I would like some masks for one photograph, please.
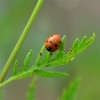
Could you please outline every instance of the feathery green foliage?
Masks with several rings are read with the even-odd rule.
[[[33,53],[33,52],[31,49],[30,51],[26,56],[26,57],[23,64],[22,68],[20,72],[17,71],[18,67],[18,63],[16,60],[15,63],[13,71],[13,76],[11,77],[7,80],[1,84],[0,83],[0,88],[4,87],[6,85],[10,82],[14,80],[22,79],[25,78],[30,77],[35,75],[39,75],[45,77],[59,77],[68,76],[68,74],[60,72],[51,72],[45,71],[42,69],[49,67],[54,67],[68,64],[74,60],[75,56],[83,51],[90,46],[93,42],[95,38],[95,34],[93,32],[93,36],[91,37],[87,40],[87,38],[85,35],[81,41],[78,39],[75,40],[73,44],[71,49],[70,50],[67,54],[65,52],[66,38],[65,34],[62,38],[62,42],[61,45],[59,49],[56,53],[55,56],[53,54],[56,52],[52,53],[51,53],[47,51],[46,52],[45,56],[43,58],[43,54],[45,50],[45,43],[43,46],[40,51],[36,60],[35,64],[31,67],[30,68],[28,67],[32,57]]]
[[[34,73],[43,77],[61,77],[68,76],[68,74],[63,72],[54,72],[42,70],[35,70]]]
[[[92,34],[94,35],[87,40],[87,37],[85,35],[81,41],[79,41],[78,37],[74,42],[72,46],[73,47],[69,49],[71,50],[66,54],[65,53],[64,58],[70,59],[70,58],[74,57],[78,54],[80,53],[90,46],[94,41],[95,37],[95,33]]]
[[[13,72],[13,76],[17,74],[18,70],[18,61],[16,60],[14,65]]]
[[[68,88],[69,89],[64,89],[63,94],[61,98],[58,100],[76,100],[78,89],[79,91],[80,81],[78,78],[77,80],[76,80],[71,84],[70,85]]]
[[[26,71],[29,65],[33,54],[33,50],[29,50],[31,51],[26,55],[22,68],[22,71]]]
[[[37,77],[34,77],[29,87],[29,90],[27,94],[26,93],[27,100],[35,100],[35,91],[36,87]]]

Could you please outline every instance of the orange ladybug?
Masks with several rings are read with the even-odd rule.
[[[54,52],[55,51],[60,47],[61,43],[61,38],[59,34],[55,34],[51,36],[47,39],[47,40],[45,44],[46,49],[50,52]]]

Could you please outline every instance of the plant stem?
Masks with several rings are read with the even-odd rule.
[[[36,17],[38,13],[38,12],[40,9],[42,5],[44,0],[38,0],[37,4],[34,10],[33,11],[33,12],[24,30],[22,33],[22,34],[19,39],[16,45],[9,58],[8,59],[8,60],[5,65],[1,73],[0,78],[0,83],[2,83],[7,73],[10,68],[10,66],[15,57],[19,50],[27,35]]]

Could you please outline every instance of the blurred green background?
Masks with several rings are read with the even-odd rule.
[[[76,38],[82,39],[82,37],[86,35],[86,36],[91,37],[94,31],[96,34],[96,39],[94,43],[89,48],[79,55],[76,58],[73,62],[68,65],[51,69],[51,70],[62,71],[69,73],[69,77],[61,78],[43,78],[39,77],[36,94],[36,100],[57,100],[57,99],[61,94],[64,87],[68,87],[69,84],[74,80],[79,77],[82,79],[81,86],[78,96],[78,100],[100,100],[100,68],[99,64],[100,54],[100,48],[99,44],[100,36],[100,0],[45,0],[45,1],[27,37],[16,58],[19,62],[19,70],[21,67],[25,56],[30,49],[34,49],[34,56],[32,60],[32,62],[30,66],[34,63],[37,55],[41,47],[44,43],[47,37],[55,33],[57,33],[61,35],[61,36],[66,35],[67,38],[66,51],[67,52]],[[12,51],[20,36],[33,10],[36,4],[37,0],[0,0],[0,73]],[[32,79],[33,78],[27,78],[29,79],[25,79],[13,82],[4,87],[2,90],[4,96],[3,100],[26,100],[26,98],[25,94],[27,93],[29,85]],[[13,63],[11,68],[6,78],[6,79],[10,77],[12,73]]]

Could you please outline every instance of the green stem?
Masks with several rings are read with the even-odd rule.
[[[42,5],[44,0],[38,0],[37,4],[28,22],[23,32],[22,33],[22,34],[17,43],[9,58],[4,67],[4,68],[1,73],[0,78],[0,83],[2,83],[9,69],[11,64],[19,50],[27,35],[35,19],[37,15],[39,10],[40,10],[40,8]]]

